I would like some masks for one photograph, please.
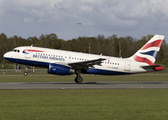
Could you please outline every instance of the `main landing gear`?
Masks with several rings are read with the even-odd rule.
[[[81,83],[83,80],[81,76],[81,69],[80,68],[76,69],[75,73],[76,73],[75,83],[76,82],[77,83]]]
[[[76,74],[77,76],[75,79],[76,84],[77,83],[81,83],[83,81],[82,77],[78,74]]]

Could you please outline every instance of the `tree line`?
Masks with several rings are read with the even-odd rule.
[[[80,37],[69,40],[67,40],[59,39],[57,35],[54,33],[46,35],[42,34],[38,39],[36,36],[25,39],[21,37],[16,36],[10,37],[8,38],[4,33],[0,33],[0,64],[5,64],[9,63],[8,61],[3,58],[4,53],[5,53],[14,49],[13,48],[20,46],[30,46],[32,45],[38,47],[42,47],[56,49],[72,51],[87,53],[94,54],[102,54],[108,56],[119,57],[126,58],[131,56],[144,45],[147,41],[151,39],[154,35],[150,35],[144,36],[143,35],[141,39],[137,39],[130,36],[122,37],[118,37],[117,35],[113,35],[109,37],[105,38],[105,36],[103,35],[99,35],[96,37]],[[167,67],[168,63],[168,45],[165,40],[163,42],[156,61],[157,64],[161,64],[165,67]]]

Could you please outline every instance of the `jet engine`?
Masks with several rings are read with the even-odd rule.
[[[53,64],[53,63],[49,65],[48,72],[49,74],[62,75],[69,75],[74,74],[75,71],[72,69],[70,69],[70,67],[62,65],[57,64]]]

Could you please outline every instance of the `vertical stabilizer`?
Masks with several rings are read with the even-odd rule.
[[[156,35],[148,41],[145,45],[132,56],[131,59],[133,59],[138,62],[145,63],[147,63],[149,65],[153,65],[155,63],[156,59],[157,56],[163,41],[164,37],[163,35]]]

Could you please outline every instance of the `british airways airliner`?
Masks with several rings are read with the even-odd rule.
[[[163,66],[154,64],[164,38],[164,36],[162,35],[156,35],[148,41],[145,45],[132,56],[128,58],[117,58],[115,57],[98,55],[67,51],[44,48],[31,46],[23,46],[15,48],[11,51],[4,54],[4,58],[15,63],[33,66],[43,67],[48,69],[48,73],[58,75],[67,75],[76,74],[75,82],[80,84],[83,80],[80,73],[87,74],[112,75],[122,75],[127,74],[142,73],[146,72],[159,71],[164,69]],[[29,73],[25,72],[24,74],[26,75]]]

